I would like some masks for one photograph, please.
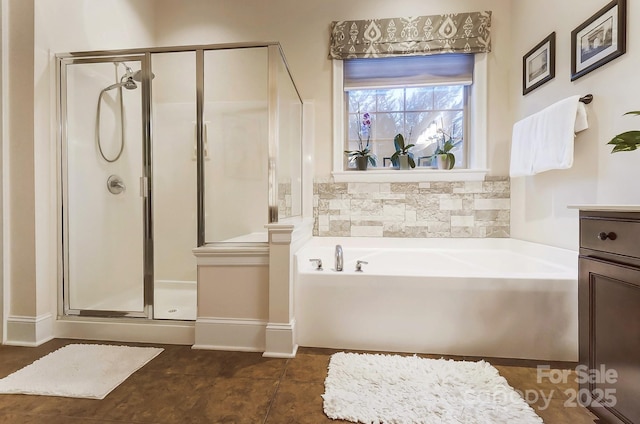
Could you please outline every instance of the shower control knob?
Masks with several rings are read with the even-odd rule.
[[[355,271],[358,272],[362,272],[362,264],[368,264],[368,262],[360,260],[357,260],[356,264],[356,268]]]
[[[110,175],[107,181],[107,187],[110,193],[117,195],[125,191],[126,187],[123,181],[119,176],[115,175]]]
[[[597,237],[601,240],[603,241],[608,239],[614,241],[617,237],[616,233],[612,232],[607,233],[605,232],[600,232]]]
[[[314,263],[316,267],[316,271],[321,271],[323,270],[322,265],[322,260],[320,259],[309,259],[309,261]]]

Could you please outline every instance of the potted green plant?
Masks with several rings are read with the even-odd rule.
[[[451,135],[446,133],[443,129],[438,129],[437,132],[442,136],[438,138],[437,146],[434,152],[431,156],[437,165],[438,169],[451,170],[455,165],[455,156],[451,151],[459,145],[462,141],[461,139],[457,140],[454,140]]]
[[[611,152],[612,153],[624,151],[632,151],[637,149],[640,144],[640,131],[636,130],[624,132],[615,136],[607,143],[614,146]],[[640,111],[631,111],[624,114],[626,115],[640,115]]]
[[[408,150],[415,145],[413,144],[405,144],[405,140],[403,135],[399,133],[394,138],[394,144],[396,151],[391,157],[391,161],[394,166],[402,170],[406,170],[411,168],[415,168],[415,162],[413,153]],[[407,140],[408,142],[411,136],[411,132]]]
[[[349,158],[349,162],[355,162],[357,170],[366,170],[369,163],[373,166],[376,166],[376,155],[371,152],[370,143],[371,124],[370,113],[364,113],[361,119],[360,114],[358,110],[357,119],[359,124],[358,137],[358,149],[354,150],[345,150],[344,154]],[[366,142],[362,139],[366,136]]]

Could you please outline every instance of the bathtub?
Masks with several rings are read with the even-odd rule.
[[[297,342],[300,346],[349,349],[565,361],[578,361],[577,252],[513,239],[438,239],[336,238],[312,238],[295,255],[295,310]],[[336,272],[334,268],[334,248],[339,243],[344,250],[344,271]],[[318,272],[310,259],[322,259],[323,270]],[[355,271],[357,260],[366,261],[360,273]]]

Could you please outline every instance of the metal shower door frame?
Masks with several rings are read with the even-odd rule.
[[[58,190],[58,227],[58,267],[59,291],[58,302],[60,314],[66,316],[153,318],[153,238],[151,210],[152,201],[150,188],[152,151],[151,150],[151,85],[150,54],[133,53],[99,55],[90,57],[74,57],[70,55],[58,55],[56,64],[58,103],[58,166],[59,175]],[[68,131],[67,96],[67,66],[79,64],[129,62],[131,61],[140,62],[142,71],[141,91],[142,145],[142,177],[140,190],[143,203],[142,223],[143,229],[143,291],[144,307],[143,312],[131,311],[89,310],[72,309],[70,306],[69,251],[68,180]]]
[[[208,243],[205,238],[205,187],[203,142],[204,112],[204,52],[215,50],[226,50],[264,47],[268,48],[268,74],[269,105],[271,109],[277,106],[276,85],[277,56],[281,60],[302,105],[302,99],[294,82],[282,48],[278,42],[219,43],[218,44],[108,50],[62,53],[56,54],[56,78],[58,98],[58,168],[61,172],[58,184],[58,209],[60,215],[58,221],[58,280],[58,296],[59,312],[61,316],[66,315],[65,292],[68,293],[68,252],[64,242],[68,240],[66,214],[63,207],[67,202],[65,191],[67,187],[66,172],[64,168],[67,118],[66,111],[66,64],[136,60],[140,60],[142,65],[142,114],[143,136],[143,174],[146,179],[142,188],[147,194],[144,204],[144,288],[145,310],[144,314],[105,313],[101,316],[127,316],[153,319],[154,256],[152,206],[153,189],[152,184],[152,73],[152,54],[159,53],[196,52],[196,91],[197,195],[197,245],[202,246],[217,243]],[[277,109],[269,114],[269,161],[268,165],[269,179],[268,189],[269,199],[267,214],[269,223],[278,223],[277,146]],[[100,316],[100,314],[90,311],[92,316]]]

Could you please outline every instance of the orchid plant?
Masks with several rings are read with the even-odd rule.
[[[433,158],[437,156],[446,156],[446,160],[448,163],[448,169],[452,169],[455,165],[455,155],[451,151],[461,143],[462,139],[454,140],[452,135],[453,131],[452,133],[448,133],[442,128],[437,128],[436,144],[436,148],[434,152],[431,156]]]
[[[370,142],[371,140],[371,117],[369,113],[365,113],[361,116],[359,110],[357,113],[357,120],[359,125],[358,136],[358,150],[345,150],[344,154],[349,158],[349,162],[353,162],[358,157],[366,157],[372,166],[376,166],[377,162],[376,155],[371,152]],[[364,139],[364,138],[366,138],[366,143]]]
[[[394,146],[396,150],[394,154],[391,157],[391,161],[394,166],[399,166],[399,156],[407,156],[408,163],[411,168],[415,168],[415,162],[413,153],[408,150],[415,145],[410,143],[412,129],[411,129],[405,143],[405,138],[401,133],[397,134],[394,138]]]

